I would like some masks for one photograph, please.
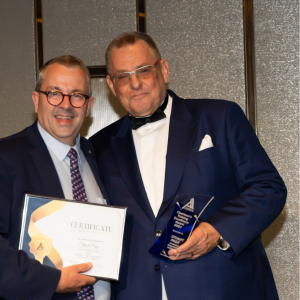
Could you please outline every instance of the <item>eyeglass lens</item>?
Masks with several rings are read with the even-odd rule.
[[[86,100],[84,95],[76,93],[74,93],[70,95],[70,100],[71,104],[75,107],[82,107],[84,104]],[[48,101],[53,105],[59,105],[62,101],[64,96],[62,93],[58,92],[54,91],[56,92],[49,92],[48,95]]]
[[[145,79],[152,75],[153,66],[147,66],[140,68],[133,72],[132,75],[134,72],[136,76],[140,79]],[[118,73],[120,74],[116,74],[114,78],[115,78],[115,84],[118,85],[124,85],[129,83],[131,78],[131,74],[129,73]]]

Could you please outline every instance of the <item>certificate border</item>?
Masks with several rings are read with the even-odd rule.
[[[23,247],[24,233],[26,228],[26,222],[28,215],[27,210],[28,212],[28,203],[31,198],[36,198],[48,200],[53,201],[53,200],[77,204],[89,205],[100,206],[107,208],[116,208],[124,210],[124,215],[122,227],[120,225],[120,233],[118,238],[122,243],[121,243],[117,252],[118,260],[116,261],[117,267],[116,277],[112,278],[113,277],[102,277],[90,275],[85,275],[87,276],[94,277],[98,279],[112,281],[118,281],[122,250],[122,246],[123,242],[127,207],[102,204],[91,202],[87,202],[72,200],[65,199],[53,197],[49,197],[31,194],[26,193],[24,197],[24,203],[23,207],[21,227],[20,234],[19,245],[18,249],[23,251]],[[121,219],[123,217],[120,215]],[[121,213],[115,212],[119,214]]]

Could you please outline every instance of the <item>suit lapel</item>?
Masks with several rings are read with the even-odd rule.
[[[173,96],[173,100],[169,131],[168,145],[166,161],[166,166],[165,181],[163,202],[157,216],[158,219],[160,216],[174,198],[182,177],[194,140],[197,128],[197,117],[191,115],[185,104],[183,99],[178,98],[174,93]]]
[[[99,174],[99,171],[96,163],[94,150],[92,144],[91,146],[90,142],[83,138],[81,138],[80,142],[80,146],[83,153],[92,171],[96,181],[99,187],[103,197],[109,204],[109,199],[106,191],[103,184]]]
[[[146,193],[143,183],[139,167],[130,125],[130,119],[128,114],[124,119],[116,136],[111,136],[110,140],[112,147],[113,152],[123,179],[127,187],[137,202],[149,218],[154,224],[155,218]]]
[[[64,198],[64,194],[54,165],[52,159],[46,146],[38,130],[37,125],[37,121],[33,125],[28,128],[28,136],[29,144],[31,144],[31,149],[30,154],[34,163],[34,165],[41,179],[45,194],[44,196],[62,198]]]

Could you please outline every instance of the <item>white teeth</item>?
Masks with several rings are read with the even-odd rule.
[[[57,116],[56,117],[57,119],[61,119],[70,120],[73,118],[71,117]]]

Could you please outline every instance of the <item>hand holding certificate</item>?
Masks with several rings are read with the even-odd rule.
[[[82,263],[93,262],[93,267],[86,274],[94,277],[118,280],[119,269],[121,256],[122,245],[126,208],[107,206],[92,203],[88,203],[45,198],[40,196],[26,195],[23,215],[21,235],[19,248],[27,252],[30,257],[34,258],[44,264],[61,269],[65,267]]]
[[[79,292],[82,288],[84,286],[89,285],[93,285],[95,284],[97,280],[93,277],[83,275],[81,274],[87,271],[92,267],[92,263],[87,263],[85,264],[81,264],[67,267],[62,269],[61,271],[61,275],[60,280],[56,289],[56,293],[66,293]]]

